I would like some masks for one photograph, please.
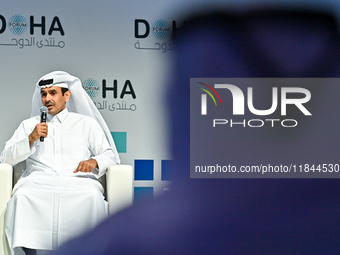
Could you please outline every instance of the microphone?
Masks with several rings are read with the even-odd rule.
[[[41,123],[46,122],[47,115],[48,109],[46,106],[44,106],[40,108],[41,116]],[[40,137],[40,141],[42,142],[44,141],[44,137]]]

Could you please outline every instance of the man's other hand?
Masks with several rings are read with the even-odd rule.
[[[73,173],[82,172],[91,172],[96,166],[98,169],[98,164],[96,160],[94,159],[90,159],[85,161],[80,162],[77,168]]]
[[[42,137],[46,138],[48,134],[48,125],[44,122],[37,124],[32,132],[29,136],[29,143],[30,145]]]

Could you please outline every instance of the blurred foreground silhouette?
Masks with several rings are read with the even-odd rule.
[[[174,39],[174,73],[168,97],[172,131],[172,148],[175,162],[171,192],[161,197],[138,204],[104,222],[92,231],[66,244],[53,254],[69,255],[150,254],[340,254],[339,242],[340,184],[339,179],[190,179],[189,134],[190,130],[189,93],[190,77],[248,77],[293,78],[340,77],[340,42],[335,19],[327,14],[312,12],[263,10],[240,14],[220,13],[185,18],[187,25],[178,31]],[[317,126],[303,126],[298,129],[276,129],[234,133],[222,138],[230,143],[230,151],[220,153],[227,159],[251,163],[259,157],[264,157],[276,163],[288,163],[294,160],[302,160],[305,164],[319,158],[325,163],[334,163],[340,153],[337,134],[339,125],[337,93],[326,89],[310,88],[312,95],[322,92],[322,98],[333,107],[328,116],[318,112],[318,105],[311,105],[313,114],[324,117]],[[201,150],[209,151],[209,146]]]

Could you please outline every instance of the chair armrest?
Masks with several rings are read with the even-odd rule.
[[[0,163],[0,208],[0,212],[2,212],[4,208],[5,208],[7,203],[10,199],[11,198],[12,186],[12,179],[13,169],[11,165],[3,163]]]
[[[12,187],[12,179],[13,169],[11,165],[3,163],[0,163],[0,254],[9,254],[9,249],[6,238],[4,229],[5,227],[5,215],[7,204],[11,197]]]
[[[133,204],[133,186],[134,176],[133,169],[131,165],[111,165],[107,170],[106,182],[107,188],[107,199],[109,206],[109,214],[112,215],[129,206]]]

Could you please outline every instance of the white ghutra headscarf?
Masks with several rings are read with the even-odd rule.
[[[112,147],[118,165],[120,162],[119,156],[114,142],[110,131],[105,121],[91,99],[83,88],[80,79],[67,73],[63,71],[55,71],[50,73],[49,73],[40,78],[36,85],[35,91],[33,95],[32,102],[32,106],[31,117],[35,116],[40,115],[40,109],[43,105],[41,99],[41,88],[56,86],[64,88],[68,88],[71,93],[71,97],[67,103],[67,107],[68,111],[73,112],[92,117],[99,123],[103,130],[107,139]]]

